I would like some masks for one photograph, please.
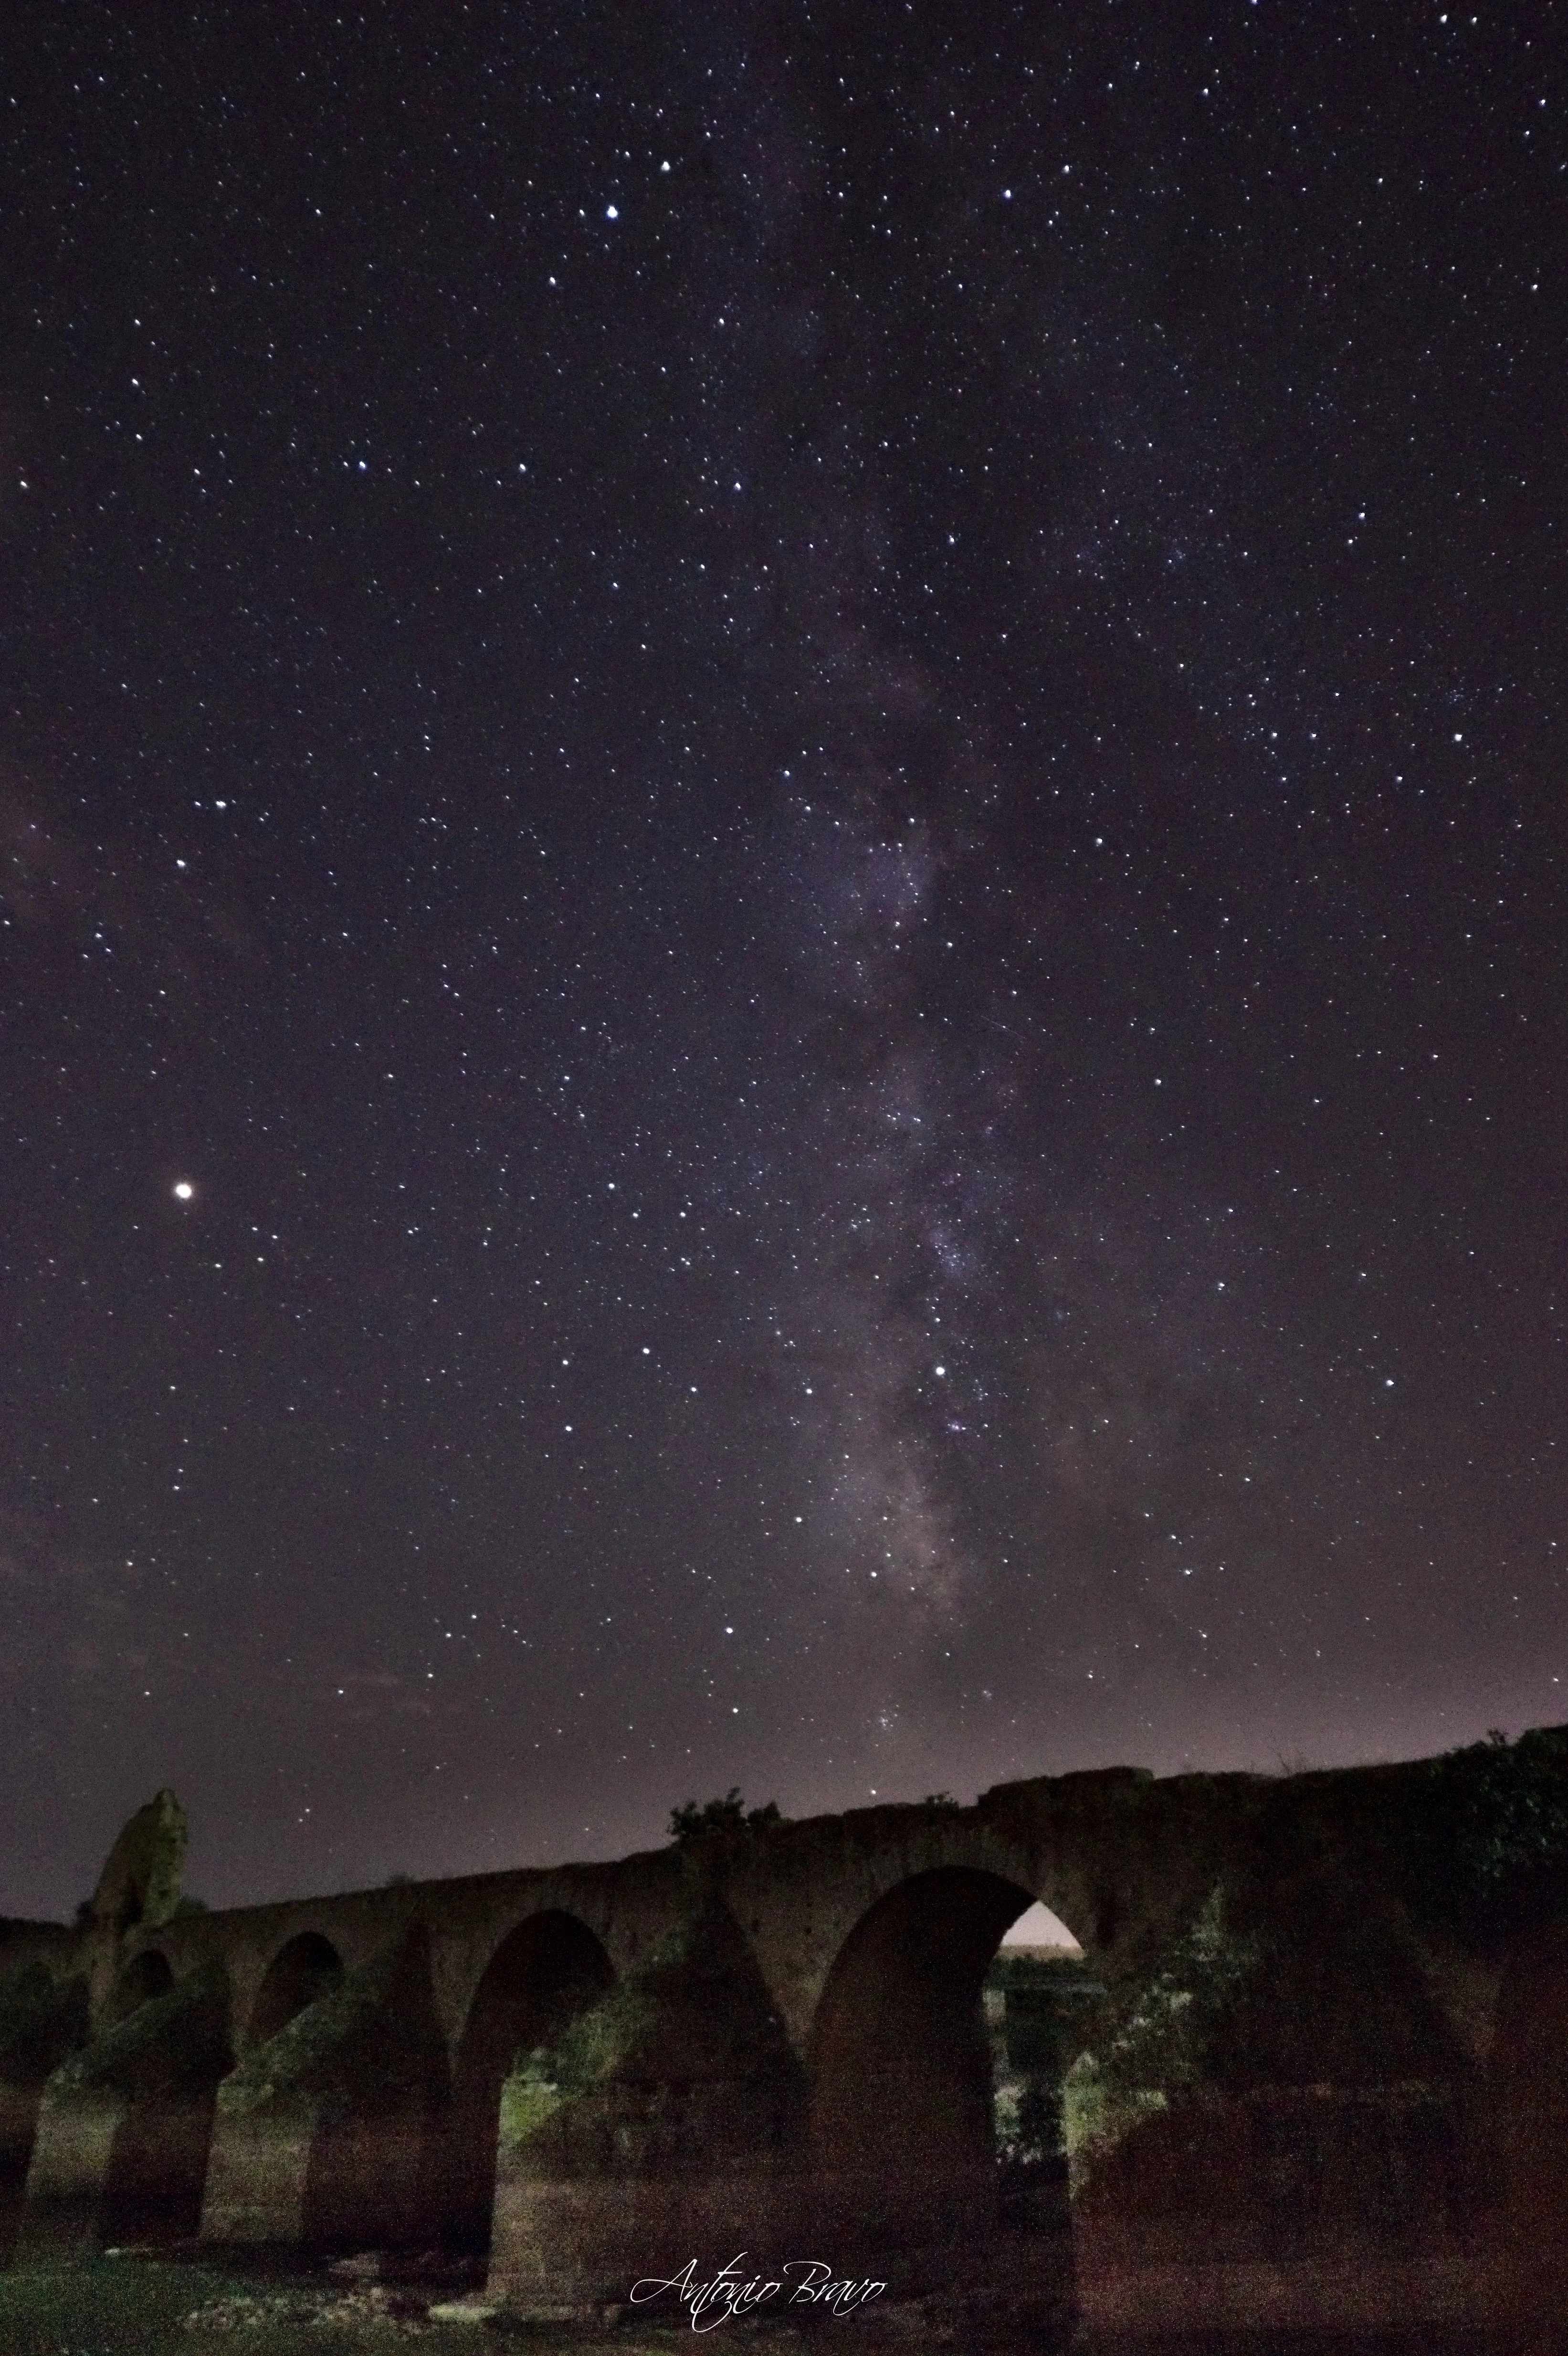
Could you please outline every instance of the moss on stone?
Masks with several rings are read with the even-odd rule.
[[[227,2036],[228,1985],[222,1966],[215,1962],[192,1972],[163,1994],[148,1999],[64,2062],[55,2075],[55,2084],[63,2091],[111,2086],[128,2094],[209,2086],[225,2074],[232,2061]]]
[[[271,2039],[251,2050],[220,2089],[219,2108],[230,2115],[251,2114],[293,2094],[305,2094],[358,2104],[369,2095],[386,2109],[424,2099],[429,2093],[435,2062],[429,2021],[408,2011],[408,1945],[401,1939],[346,1976],[338,1986],[299,2011]]]

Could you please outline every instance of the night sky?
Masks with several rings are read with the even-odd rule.
[[[386,5],[32,0],[0,60],[0,1911],[69,1913],[130,1809],[172,1783],[194,1817],[188,1884],[214,1903],[647,1846],[677,1802],[737,1785],[793,1815],[1114,1762],[1265,1768],[1412,1753],[1568,1717],[1563,1229],[1568,144],[1552,10],[1316,0]]]

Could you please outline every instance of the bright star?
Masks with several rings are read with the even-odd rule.
[[[174,1184],[172,1191],[176,1198],[183,1202],[192,1200],[195,1191],[192,1183],[182,1180]]]

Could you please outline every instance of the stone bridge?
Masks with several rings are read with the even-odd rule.
[[[944,1801],[715,1829],[620,1862],[509,1871],[208,1913],[177,1900],[183,1816],[164,1793],[122,1833],[82,1923],[0,1925],[0,2227],[19,2255],[147,2241],[312,2253],[441,2247],[483,2263],[489,2300],[534,2314],[618,2305],[635,2281],[749,2254],[748,2267],[821,2258],[835,2279],[882,2281],[887,2297],[999,2297],[1065,2336],[1076,2306],[1117,2329],[1172,2331],[1269,2320],[1294,2328],[1476,2327],[1563,2308],[1568,2226],[1558,2160],[1568,2122],[1568,1939],[1552,1858],[1531,1912],[1479,1930],[1423,1912],[1410,1858],[1434,1851],[1433,1768],[1418,1763],[1275,1778],[1108,1771],[998,1785],[967,1808]],[[1056,2139],[999,2161],[983,1989],[1004,1930],[1040,1900],[1084,1948],[1069,2088],[1071,2184]],[[1568,1742],[1552,1733],[1533,1740],[1568,1771]]]

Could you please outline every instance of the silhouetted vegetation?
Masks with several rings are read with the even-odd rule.
[[[993,1960],[985,1980],[984,2015],[992,2048],[997,2151],[1004,2165],[1026,2169],[1065,2158],[1062,2093],[1066,2072],[1081,2051],[1106,1997],[1105,1985],[1078,1956],[1046,1957],[1002,1949]]]
[[[733,1837],[770,1830],[784,1822],[777,1804],[772,1801],[747,1811],[738,1787],[733,1787],[725,1794],[699,1804],[693,1799],[673,1808],[669,1822],[670,1837],[680,1845],[713,1837]]]

